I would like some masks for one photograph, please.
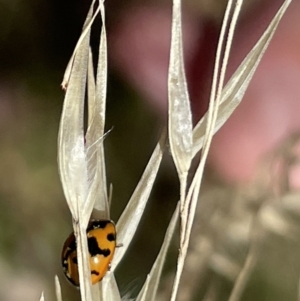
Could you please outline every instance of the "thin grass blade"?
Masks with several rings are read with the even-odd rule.
[[[96,90],[95,73],[93,63],[93,56],[91,46],[89,49],[88,74],[87,81],[87,96],[88,100],[87,104],[88,106],[88,124],[89,126],[92,122],[93,116],[92,112],[93,112],[95,106]]]
[[[170,61],[168,75],[168,97],[169,101],[168,124],[169,139],[171,151],[179,176],[184,175],[188,172],[191,162],[192,156],[192,118],[186,78],[185,76],[183,55],[182,38],[181,11],[181,0],[173,0],[172,31],[170,55]]]
[[[45,300],[44,297],[44,292],[42,292],[40,299],[40,301],[44,301]]]
[[[82,301],[92,300],[91,295],[90,270],[88,263],[88,250],[86,236],[86,228],[91,213],[84,211],[84,205],[87,200],[89,186],[87,170],[86,153],[84,137],[84,105],[86,81],[88,67],[89,49],[90,30],[89,29],[79,45],[75,56],[65,97],[59,130],[58,143],[58,159],[59,171],[65,196],[73,218],[73,226],[77,244],[77,255],[79,272],[80,288],[81,297]]]
[[[81,35],[79,38],[72,55],[70,59],[64,74],[62,84],[61,82],[61,87],[65,90],[67,89],[69,82],[74,62],[75,56],[80,46],[80,45],[89,33],[89,32],[94,21],[100,9],[98,6],[97,10],[93,13],[93,11],[94,5],[96,0],[93,0],[86,18]]]
[[[214,130],[214,133],[218,131],[228,119],[240,103],[257,67],[265,52],[275,32],[280,21],[291,1],[292,0],[286,0],[281,7],[275,16],[262,36],[246,57],[232,76],[226,85],[222,92],[221,97],[218,116]],[[205,132],[207,120],[207,115],[206,113],[193,130],[193,157],[203,147],[203,139]]]
[[[115,255],[111,264],[111,271],[114,271],[116,267],[122,258],[126,251],[135,233],[145,208],[157,174],[161,161],[165,145],[166,135],[165,130],[161,136],[160,140],[155,149],[135,190],[131,198],[121,216],[116,226],[118,235],[117,239],[118,243],[122,243],[124,245],[121,247],[116,249]]]
[[[92,300],[99,301],[103,300],[101,299],[100,290],[98,286],[99,285],[92,285],[91,290],[92,298],[93,298]]]
[[[171,220],[167,229],[163,243],[159,253],[148,277],[146,282],[143,287],[137,298],[137,301],[155,301],[162,270],[162,269],[166,259],[167,252],[174,234],[175,229],[178,221],[179,213],[179,203],[174,212]]]
[[[252,273],[258,258],[257,248],[256,246],[252,246],[249,253],[247,257],[244,265],[238,276],[234,284],[234,286],[229,298],[228,301],[237,301],[241,300],[241,298],[247,284]]]
[[[56,300],[58,301],[62,301],[62,297],[61,288],[58,276],[56,274],[55,279],[55,286]]]
[[[58,162],[59,172],[65,196],[72,215],[75,220],[78,220],[78,209],[81,209],[86,198],[88,189],[88,183],[86,162],[84,136],[83,120],[84,116],[84,103],[89,47],[89,35],[87,35],[79,47],[75,57],[72,71],[70,77],[69,85],[65,96],[61,118],[58,139]]]
[[[104,138],[105,115],[106,107],[107,73],[107,45],[105,23],[105,14],[103,1],[100,1],[100,9],[102,21],[102,28],[100,36],[100,41],[98,63],[95,90],[95,96],[89,103],[89,122],[86,137],[87,157],[89,178],[90,188],[88,201],[86,205],[90,206],[89,209],[95,208],[107,213],[107,218],[109,218],[109,210],[107,194],[106,171],[105,165],[104,150],[103,146]],[[91,84],[93,85],[92,79]]]
[[[118,287],[114,276],[113,273],[108,273],[110,274],[106,275],[102,281],[101,290],[102,295],[101,296],[101,300],[106,301],[121,301],[121,297],[119,292],[119,288]]]
[[[204,168],[213,136],[219,109],[221,92],[223,87],[225,75],[233,39],[234,33],[243,2],[243,0],[236,0],[233,13],[230,21],[229,17],[232,6],[232,1],[228,1],[228,3],[225,14],[221,31],[220,39],[218,45],[216,57],[216,65],[214,71],[213,81],[208,116],[208,121],[204,138],[204,144],[200,162],[193,179],[187,197],[186,205],[183,214],[186,218],[187,225],[183,240],[185,247],[184,249],[187,249],[189,242],[192,227],[200,192],[200,188],[202,180]],[[229,23],[227,38],[225,43],[224,38],[226,35],[226,30]],[[220,62],[222,55],[222,50],[224,47],[224,53],[221,65]]]
[[[196,206],[198,201],[204,168],[215,126],[220,98],[220,94],[222,87],[226,67],[233,34],[242,1],[237,0],[232,19],[229,29],[226,44],[224,41],[225,34],[229,23],[229,18],[232,5],[232,1],[228,1],[221,30],[216,56],[216,60],[214,72],[209,107],[207,114],[207,122],[205,132],[203,149],[200,162],[187,195],[181,207],[181,224],[180,247],[175,278],[172,291],[171,301],[175,301],[176,299],[180,281],[187,253],[190,238],[191,230],[194,219]],[[220,68],[220,63],[222,51],[225,43],[224,57]]]
[[[146,280],[141,291],[140,292],[136,300],[137,301],[148,301],[148,295],[150,283],[150,275],[148,274],[146,278]]]
[[[79,275],[80,291],[81,297],[81,301],[97,301],[92,299],[90,275],[91,275],[89,262],[90,256],[88,250],[86,231],[86,225],[80,222],[81,219],[79,219],[79,223],[73,223],[74,233],[76,238],[77,246],[77,258]]]

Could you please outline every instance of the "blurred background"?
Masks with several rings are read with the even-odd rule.
[[[188,259],[179,300],[226,300],[250,250],[255,262],[242,300],[297,300],[300,260],[299,254],[300,212],[298,190],[300,186],[298,133],[300,126],[299,112],[300,40],[299,3],[294,1],[283,20],[241,105],[217,135],[213,144],[191,244],[191,255]],[[79,291],[70,286],[64,278],[60,263],[60,253],[64,241],[71,231],[71,217],[64,199],[57,168],[57,135],[64,94],[60,88],[64,71],[78,38],[91,1],[73,0],[43,2],[39,1],[0,0],[0,279],[0,301],[39,300],[41,292],[45,292],[46,300],[54,300],[54,274],[61,278],[64,300],[79,300]],[[170,43],[171,1],[139,0],[122,1],[106,0],[109,62],[107,117],[107,130],[113,129],[105,140],[108,180],[113,186],[112,220],[117,220],[131,195],[153,150],[166,119],[168,51]],[[179,197],[178,179],[170,156],[167,152],[146,212],[134,241],[116,274],[121,291],[134,296],[143,283],[159,250],[165,230]],[[183,27],[186,70],[195,124],[207,108],[215,50],[226,1],[188,0],[183,2]],[[283,1],[245,1],[234,43],[228,73],[229,77],[266,27]],[[176,245],[167,263],[161,298],[167,300],[175,264]],[[101,21],[97,21],[93,30],[91,44],[97,49]]]

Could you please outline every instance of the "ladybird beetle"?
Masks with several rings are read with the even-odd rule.
[[[116,231],[114,222],[109,220],[91,220],[86,231],[87,235],[89,255],[89,259],[91,274],[91,280],[92,284],[95,284],[101,280],[109,269],[116,247]],[[74,286],[79,286],[79,276],[77,260],[76,241],[74,233],[72,233],[65,241],[62,252],[62,267],[67,278]]]

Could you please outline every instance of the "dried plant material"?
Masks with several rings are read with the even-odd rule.
[[[103,25],[100,36],[100,40],[98,61],[96,83],[95,87],[93,80],[93,74],[92,61],[89,65],[89,78],[92,78],[89,82],[92,86],[91,90],[92,98],[88,100],[88,122],[88,127],[86,135],[86,141],[88,169],[88,178],[90,186],[87,206],[92,203],[94,208],[107,213],[106,218],[109,218],[109,210],[107,193],[106,170],[103,144],[105,121],[106,102],[107,82],[107,44],[105,24],[105,13],[103,3],[101,1],[100,10]],[[91,54],[90,56],[90,62],[91,60]],[[95,92],[93,96],[93,91]]]
[[[95,74],[94,76],[95,72],[93,64],[93,56],[91,47],[89,47],[89,55],[88,68],[87,87],[87,92],[88,104],[87,102],[88,108],[88,124],[91,124],[94,116],[93,112],[95,107],[96,89]]]
[[[211,237],[205,237],[201,232],[196,230],[195,235],[191,241],[191,246],[187,257],[185,263],[185,270],[183,276],[181,280],[180,289],[178,293],[178,300],[194,300],[193,296],[197,295],[201,282],[203,279],[210,263],[210,258],[214,251],[213,241],[212,241]],[[199,226],[199,224],[196,225]],[[193,275],[193,277],[190,276]]]
[[[200,123],[203,127],[202,129],[204,136],[199,135],[197,140],[194,140],[195,144],[194,147],[197,151],[203,146],[201,159],[187,196],[182,214],[182,223],[186,222],[187,226],[182,228],[185,232],[181,232],[181,247],[178,261],[177,270],[172,293],[172,301],[175,300],[180,278],[183,268],[186,255],[197,202],[199,197],[200,187],[202,179],[204,167],[212,137],[217,129],[226,121],[230,114],[224,120],[224,115],[218,115],[218,111],[221,103],[221,93],[223,86],[224,78],[230,50],[234,31],[242,2],[243,1],[236,1],[235,7],[228,33],[221,70],[219,72],[219,61],[221,56],[223,45],[222,41],[225,35],[227,25],[227,21],[231,7],[233,1],[228,1],[228,5],[225,14],[218,46],[211,95],[209,109],[206,115]],[[259,41],[246,58],[232,78],[226,90],[224,89],[223,95],[230,93],[234,95],[230,97],[230,103],[228,98],[228,105],[225,112],[228,111],[233,112],[231,101],[237,98],[239,103],[257,66],[276,29],[278,24],[290,1],[286,1],[280,9]],[[234,85],[236,78],[241,81],[238,87]],[[198,132],[196,127],[194,134]],[[226,114],[221,111],[220,114]],[[200,139],[203,139],[200,144]]]
[[[173,0],[172,21],[170,56],[170,60],[168,74],[168,126],[169,140],[171,152],[177,171],[180,181],[180,211],[182,211],[184,206],[184,200],[186,195],[187,175],[191,164],[192,156],[192,120],[189,96],[188,94],[186,77],[185,76],[183,56],[182,37],[181,3],[181,0]],[[174,301],[177,293],[181,272],[177,271],[172,295],[172,299]],[[186,225],[183,221],[181,224],[181,233],[185,231],[184,227]]]
[[[244,265],[238,277],[235,282],[234,287],[228,301],[240,301],[246,285],[251,275],[256,263],[258,257],[257,248],[255,245],[253,245],[248,255]]]
[[[59,170],[62,184],[66,199],[72,215],[75,220],[78,220],[78,216],[84,201],[86,200],[88,183],[87,178],[87,173],[85,157],[84,131],[83,126],[84,103],[87,63],[88,59],[89,37],[88,35],[80,46],[75,57],[73,71],[70,78],[69,86],[66,92],[60,125],[58,141],[58,156]]]
[[[170,148],[173,159],[176,167],[180,182],[180,211],[183,211],[186,194],[187,178],[192,159],[192,118],[190,105],[190,101],[187,88],[187,84],[184,67],[182,39],[181,1],[182,0],[173,0],[172,21],[171,39],[170,54],[170,60],[168,74],[168,129]],[[185,231],[185,223],[181,223],[181,233]]]
[[[147,278],[146,282],[143,287],[137,298],[137,301],[155,301],[158,287],[161,276],[162,270],[171,241],[172,240],[177,223],[179,214],[179,203],[174,212],[165,235],[165,237],[162,246],[154,264],[153,265],[150,273]]]
[[[210,261],[210,265],[212,269],[213,270],[219,275],[221,275],[226,278],[231,280],[236,278],[238,275],[240,271],[240,266],[235,262],[222,254],[221,254],[216,253],[211,256]]]
[[[44,297],[44,292],[42,292],[40,299],[40,301],[44,301],[45,300]]]
[[[224,39],[229,21],[230,12],[232,8],[232,1],[228,1],[228,3],[222,25],[221,32],[218,44],[216,56],[216,61],[214,71],[213,80],[210,98],[209,107],[207,114],[207,120],[200,163],[197,169],[188,193],[186,201],[187,205],[185,206],[186,214],[190,218],[187,218],[188,228],[191,229],[194,217],[197,201],[199,197],[200,189],[204,168],[208,153],[214,133],[215,125],[216,125],[218,113],[220,105],[221,92],[223,88],[224,80],[234,33],[237,21],[243,2],[242,0],[237,0],[234,9],[228,32],[222,63],[220,68],[220,62],[222,55],[222,50],[224,46]]]
[[[109,272],[108,274],[102,281],[99,285],[101,286],[101,296],[100,301],[102,300],[109,301],[121,301],[121,297],[119,291],[115,278],[113,274]]]
[[[229,17],[231,12],[233,1],[228,1],[225,13],[217,48],[216,59],[214,69],[212,85],[210,97],[209,105],[205,127],[202,156],[201,158],[200,166],[204,166],[213,135],[215,134],[214,130],[218,114],[221,101],[221,94],[223,87],[225,75],[226,70],[234,32],[236,25],[237,20],[243,1],[237,0],[235,6],[231,21],[225,46],[224,54],[222,63],[220,68],[220,61],[224,46],[224,41],[226,34],[227,29],[229,22]]]
[[[150,275],[148,274],[146,278],[146,280],[141,291],[140,292],[136,300],[137,301],[147,301],[145,300],[149,301],[148,300],[147,298],[149,289],[150,281]]]
[[[185,75],[183,57],[182,36],[181,13],[181,0],[174,0],[173,3],[172,30],[170,55],[170,59],[168,75],[168,90],[169,110],[168,114],[169,132],[169,139],[171,152],[180,178],[187,174],[192,160],[191,154],[192,148],[192,119],[189,96],[187,89],[187,84]]]
[[[275,32],[280,21],[291,1],[292,0],[286,0],[281,7],[259,40],[249,53],[229,80],[222,92],[221,97],[218,116],[214,132],[219,130],[231,115],[240,103],[258,65],[270,42]],[[193,130],[193,156],[203,147],[203,139],[205,132],[207,120],[207,115],[206,113]]]
[[[180,250],[178,258],[176,273],[172,292],[171,301],[175,301],[177,294],[180,280],[183,269],[189,243],[191,231],[196,210],[196,206],[199,198],[200,188],[205,164],[212,138],[214,134],[214,130],[217,117],[221,91],[222,90],[225,73],[232,41],[234,31],[236,24],[237,18],[239,14],[242,1],[237,1],[234,10],[226,41],[223,60],[220,68],[219,66],[222,55],[222,50],[224,46],[224,38],[229,22],[229,17],[232,6],[232,1],[228,1],[228,3],[222,25],[221,33],[218,45],[211,93],[209,107],[207,114],[207,121],[204,139],[203,148],[201,159],[186,198],[181,209],[181,221]]]
[[[61,287],[60,284],[58,276],[56,274],[55,279],[55,286],[56,300],[58,301],[62,301]]]
[[[93,15],[93,9],[95,2],[95,0],[93,0],[93,1],[90,7],[87,17],[83,26],[83,29],[80,38],[79,38],[72,55],[70,59],[64,74],[63,80],[61,84],[61,86],[63,90],[67,90],[67,89],[72,71],[73,66],[74,64],[75,56],[80,46],[80,45],[86,37],[90,35],[90,30],[93,23],[100,10],[100,9],[99,5],[97,9]]]
[[[110,209],[112,202],[113,188],[112,182],[109,187],[109,188],[108,203]]]
[[[74,233],[76,237],[77,249],[77,260],[78,264],[79,278],[81,298],[82,301],[93,300],[92,298],[91,291],[91,284],[90,275],[91,275],[89,262],[90,256],[88,250],[87,240],[86,235],[86,226],[80,226],[80,219],[78,224],[73,224],[74,229]]]
[[[90,272],[88,264],[88,251],[86,237],[86,229],[90,213],[83,210],[88,194],[88,183],[83,124],[86,77],[88,64],[89,46],[89,34],[83,40],[79,47],[75,56],[74,63],[70,77],[68,88],[66,92],[60,125],[58,141],[58,157],[59,171],[65,196],[73,218],[73,226],[77,244],[77,250],[79,273],[82,300],[91,300],[90,287]]]
[[[65,196],[73,218],[73,226],[77,244],[77,253],[82,300],[91,300],[90,287],[90,272],[88,264],[88,251],[86,237],[86,229],[90,214],[90,212],[83,212],[84,204],[87,199],[88,191],[88,184],[83,125],[86,72],[88,63],[89,43],[89,34],[80,45],[76,54],[72,71],[70,77],[69,85],[65,97],[59,132],[58,147],[58,159],[60,176]]]
[[[285,220],[280,211],[272,206],[265,205],[261,210],[260,215],[260,221],[263,227],[271,231],[283,236],[287,235],[289,236],[291,235],[290,230],[290,226],[289,222]]]
[[[156,147],[135,190],[133,194],[121,216],[117,223],[116,227],[118,235],[117,240],[124,246],[117,248],[111,265],[111,271],[114,271],[116,267],[124,255],[136,231],[142,215],[143,214],[158,171],[161,161],[165,145],[166,136],[166,132],[163,132],[159,142]]]
[[[299,203],[300,194],[286,194],[282,199],[280,203],[274,204],[267,204],[261,208],[259,216],[259,222],[265,229],[285,238],[285,239],[289,239],[295,242],[299,241],[299,224],[298,220],[299,216]]]
[[[101,284],[103,283],[99,282],[96,284],[91,286],[91,290],[92,300],[99,301],[103,300],[101,298],[101,290],[102,286]]]
[[[82,300],[92,300],[91,293],[90,268],[88,264],[89,256],[86,235],[86,229],[97,195],[103,186],[98,182],[103,178],[103,165],[104,157],[101,146],[100,151],[96,148],[102,140],[104,124],[103,123],[104,118],[102,105],[103,101],[103,96],[99,100],[98,94],[106,95],[106,87],[103,93],[103,85],[99,88],[95,87],[91,78],[91,54],[89,46],[90,32],[90,27],[96,14],[91,19],[94,3],[93,1],[82,34],[74,54],[74,58],[69,76],[68,87],[65,97],[59,132],[58,147],[58,156],[59,170],[63,188],[73,219],[73,226],[77,244],[77,255],[79,274],[80,290]],[[89,70],[88,84],[92,85],[88,88],[88,92],[92,97],[89,115],[90,115],[87,134],[85,142],[84,123],[84,108],[85,92],[88,70]],[[104,42],[100,43],[101,51],[106,47],[105,29],[101,31],[101,37]],[[103,192],[101,201],[108,215],[107,197],[103,197]],[[104,14],[103,1],[100,1],[97,11],[101,10],[101,14],[104,19]],[[106,86],[106,78],[100,75],[100,80],[104,80]],[[95,89],[95,97],[92,96]]]
[[[58,143],[59,153],[58,158],[60,175],[65,195],[72,214],[74,231],[77,242],[77,253],[81,299],[83,301],[109,300],[120,301],[121,298],[113,272],[126,252],[138,226],[151,192],[162,158],[166,137],[164,132],[155,149],[145,170],[127,206],[117,224],[117,240],[123,247],[117,248],[111,264],[111,269],[99,285],[91,287],[90,279],[89,256],[86,235],[86,227],[93,208],[100,210],[105,217],[109,219],[109,203],[107,192],[106,173],[103,143],[104,137],[107,79],[107,46],[105,24],[104,1],[100,0],[93,14],[94,0],[91,6],[82,33],[66,71],[62,86],[67,88],[60,126]],[[187,253],[206,160],[213,135],[226,121],[240,102],[259,62],[271,39],[285,10],[291,1],[285,1],[268,28],[223,89],[224,79],[234,31],[243,0],[228,1],[217,52],[209,109],[207,113],[192,132],[192,119],[183,61],[181,19],[181,0],[173,0],[172,36],[168,80],[169,104],[169,124],[168,129],[171,152],[176,166],[180,181],[180,203],[175,212],[169,226],[159,254],[137,299],[139,301],[155,301],[162,269],[178,217],[178,211],[181,215],[181,225],[180,248],[175,279],[172,292],[171,300],[175,301]],[[94,71],[92,54],[89,43],[91,25],[100,11],[103,23],[100,38],[99,53],[96,76]],[[239,301],[256,259],[255,254],[251,251],[239,276],[229,301]],[[201,161],[186,195],[187,176],[193,156],[203,147]],[[88,128],[85,136],[84,129],[84,104],[86,88],[88,97]],[[236,271],[231,263],[215,257],[215,261],[232,271]],[[61,301],[61,293],[58,278],[55,278],[57,300]],[[234,3],[236,8],[231,11]],[[42,294],[41,300],[45,300]]]

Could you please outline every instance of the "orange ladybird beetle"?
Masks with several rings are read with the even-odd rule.
[[[116,231],[114,222],[109,220],[91,220],[86,230],[87,234],[90,267],[91,273],[91,280],[92,284],[95,284],[101,280],[109,269],[116,247]],[[74,286],[79,286],[79,277],[77,260],[76,241],[74,233],[72,233],[67,239],[64,244],[62,252],[62,267],[67,278]]]

